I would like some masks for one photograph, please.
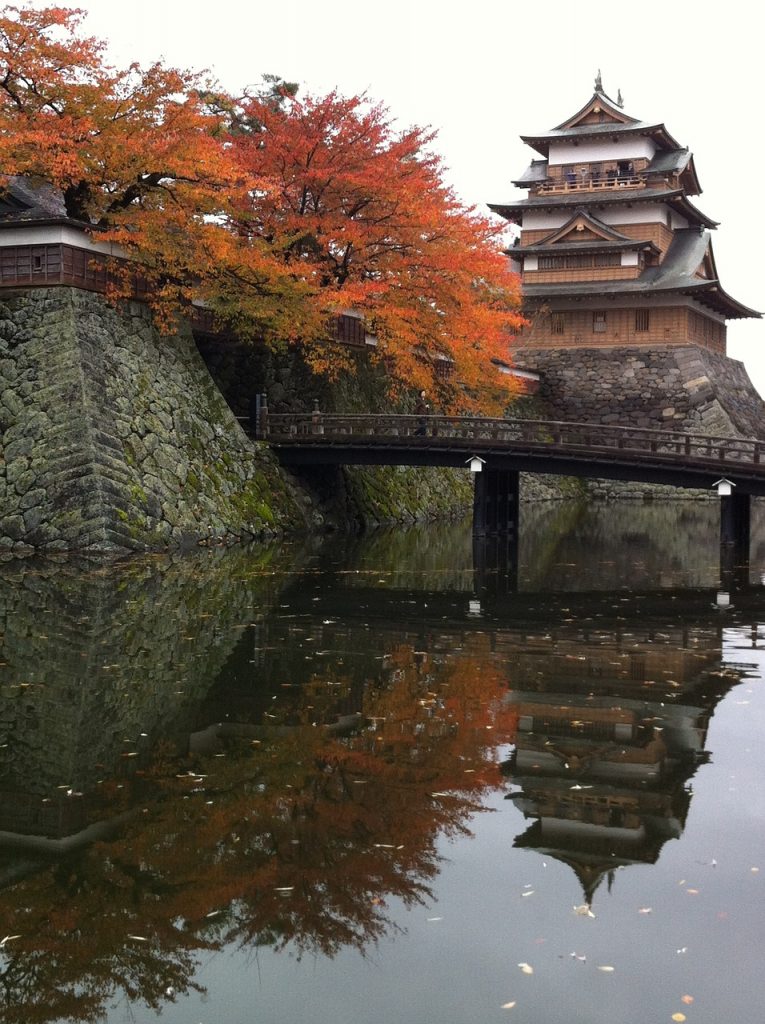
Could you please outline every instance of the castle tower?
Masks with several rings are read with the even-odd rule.
[[[696,346],[724,356],[726,352],[726,320],[761,316],[722,290],[709,235],[717,224],[690,201],[701,192],[691,152],[679,144],[660,123],[647,123],[625,114],[619,102],[605,95],[598,73],[593,95],[580,110],[551,130],[521,138],[539,154],[514,184],[529,191],[527,199],[489,207],[521,228],[519,243],[508,252],[522,279],[525,312],[532,324],[518,340],[522,348],[549,349],[673,346]]]

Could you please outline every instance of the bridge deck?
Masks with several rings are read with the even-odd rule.
[[[464,466],[471,456],[480,456],[488,469],[509,470],[662,483],[680,487],[709,488],[722,476],[732,481],[740,494],[765,495],[765,441],[621,426],[537,420],[502,420],[477,417],[313,414],[269,414],[262,419],[259,436],[269,441],[285,465],[389,464],[420,466]]]

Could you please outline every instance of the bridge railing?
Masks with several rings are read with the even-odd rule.
[[[509,444],[514,448],[570,450],[580,452],[619,452],[625,454],[648,454],[656,458],[666,455],[674,461],[678,459],[765,465],[765,441],[680,432],[658,429],[562,421],[501,419],[469,416],[322,413],[316,410],[311,413],[287,414],[268,414],[263,436],[277,444],[345,443],[376,438],[394,443],[443,446],[456,439],[462,439]]]

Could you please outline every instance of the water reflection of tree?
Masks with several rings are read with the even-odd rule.
[[[479,652],[467,653],[440,664],[404,645],[389,653],[380,678],[367,686],[360,713],[336,720],[343,680],[312,681],[297,698],[276,703],[261,722],[221,730],[222,748],[210,755],[180,759],[170,747],[157,751],[147,772],[120,791],[123,801],[138,801],[137,816],[117,842],[99,844],[0,894],[0,908],[8,934],[19,934],[3,947],[3,1020],[11,1021],[23,1005],[24,1021],[94,1021],[118,991],[157,1009],[170,991],[181,994],[191,988],[197,953],[233,942],[332,955],[346,945],[362,951],[392,927],[387,907],[393,899],[411,907],[430,898],[429,884],[439,870],[436,839],[465,832],[487,786],[496,785],[495,745],[502,739],[498,677]]]

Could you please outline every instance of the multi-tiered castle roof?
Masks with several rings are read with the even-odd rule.
[[[661,344],[698,344],[725,352],[725,320],[761,315],[729,295],[720,284],[709,232],[718,225],[689,199],[702,193],[691,152],[672,137],[663,124],[644,122],[625,114],[621,104],[605,94],[598,74],[593,95],[581,109],[550,131],[521,137],[539,155],[513,184],[528,190],[528,197],[511,203],[489,204],[494,211],[521,227],[519,243],[508,253],[522,276],[524,305],[533,323],[523,345],[563,346]]]

